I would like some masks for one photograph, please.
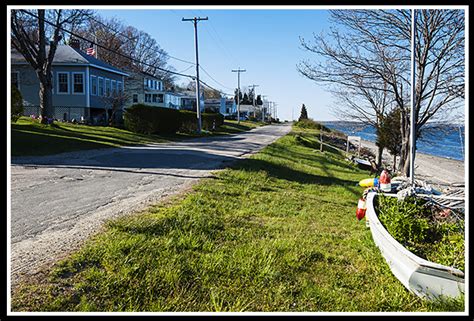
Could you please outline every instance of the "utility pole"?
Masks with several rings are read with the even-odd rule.
[[[251,87],[252,87],[253,91],[253,99],[254,113],[254,117],[256,117],[256,102],[255,104],[256,96],[255,87],[256,87],[260,86],[258,85],[253,84],[253,85],[248,86]]]
[[[238,74],[238,90],[237,97],[238,103],[237,114],[238,124],[240,124],[240,74],[241,72],[245,72],[247,70],[240,69],[240,66],[239,69],[235,70],[232,70],[232,72],[237,72]]]
[[[197,17],[193,17],[195,18],[189,19],[182,18],[182,21],[192,21],[194,25],[195,33],[195,45],[196,67],[196,104],[197,114],[198,130],[198,134],[202,133],[201,132],[201,119],[200,98],[200,91],[199,70],[198,49],[198,40],[197,27],[197,23],[202,20],[208,20],[208,17],[203,18]]]
[[[261,96],[262,98],[262,122],[265,122],[265,104],[264,97],[267,97],[267,95],[263,95]]]
[[[273,115],[272,117],[273,111],[273,106],[274,102],[272,101],[270,101],[269,104],[269,114],[268,112],[269,120],[270,124],[272,120]]]

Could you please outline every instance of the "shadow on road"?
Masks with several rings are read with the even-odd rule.
[[[189,150],[166,148],[161,149],[155,148],[124,148],[100,155],[87,157],[51,157],[39,158],[17,159],[12,158],[12,165],[35,166],[43,166],[52,167],[56,166],[71,167],[92,167],[96,169],[106,169],[111,170],[124,168],[137,169],[207,169],[218,168],[221,163],[235,161],[239,157],[233,156],[221,155],[199,150]]]

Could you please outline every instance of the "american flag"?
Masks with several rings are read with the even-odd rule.
[[[94,47],[92,43],[91,43],[89,48],[86,49],[87,56],[88,55],[95,56],[95,52],[96,54]]]

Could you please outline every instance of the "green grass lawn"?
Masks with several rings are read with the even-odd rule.
[[[21,117],[16,123],[12,123],[11,128],[11,156],[34,156],[47,155],[82,150],[152,143],[159,143],[192,138],[201,136],[222,135],[237,133],[249,130],[260,125],[258,123],[246,122],[239,124],[235,121],[225,121],[224,125],[213,132],[209,132],[203,131],[201,135],[192,135],[179,133],[175,135],[145,135],[134,133],[126,130],[111,127],[95,126],[56,122],[52,125],[47,125],[41,124],[26,117]]]
[[[88,241],[82,249],[59,263],[42,278],[22,285],[12,295],[12,311],[265,311],[307,312],[432,311],[464,311],[463,300],[432,303],[420,299],[407,291],[391,272],[373,241],[369,229],[355,218],[357,201],[363,191],[358,182],[370,175],[346,162],[337,151],[320,152],[315,130],[295,130],[250,158],[241,161],[196,185],[193,191],[167,204],[156,205],[143,212],[111,221],[104,231]]]

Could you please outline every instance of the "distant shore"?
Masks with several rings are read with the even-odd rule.
[[[458,160],[445,158],[417,152],[415,156],[415,179],[420,179],[425,181],[430,184],[443,186],[455,184],[465,184],[465,162]],[[361,146],[370,149],[376,154],[377,148],[375,143],[365,140],[361,140]],[[390,164],[393,164],[393,156],[385,150],[382,156],[383,160]]]

